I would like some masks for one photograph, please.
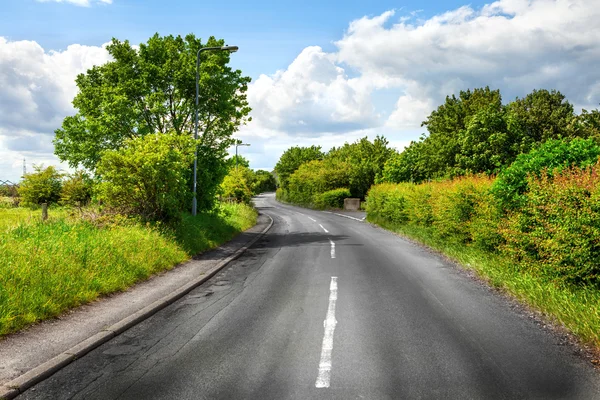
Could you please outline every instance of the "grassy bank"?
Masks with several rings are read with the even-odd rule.
[[[56,316],[68,309],[91,301],[102,295],[123,290],[155,273],[169,269],[199,252],[215,247],[255,224],[257,212],[245,205],[222,205],[217,212],[200,214],[195,217],[184,215],[182,222],[172,227],[155,227],[133,223],[112,224],[98,227],[88,222],[69,217],[66,212],[54,212],[52,218],[45,223],[39,222],[39,211],[31,211],[24,209],[0,209],[0,321],[0,335],[14,332],[34,322]]]
[[[476,271],[479,276],[485,280],[492,286],[503,290],[522,302],[543,313],[556,324],[563,326],[578,337],[584,343],[590,345],[600,351],[600,291],[593,288],[560,285],[555,282],[528,272],[509,258],[498,254],[483,250],[475,246],[446,238],[442,238],[435,232],[434,228],[405,224],[395,223],[383,218],[370,215],[367,220],[382,227],[424,244],[442,253],[467,268]]]

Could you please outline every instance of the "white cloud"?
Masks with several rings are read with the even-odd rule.
[[[113,0],[36,0],[39,2],[47,2],[68,3],[73,4],[78,6],[87,7],[91,6],[92,3],[111,4],[112,4]]]
[[[53,155],[52,140],[54,130],[60,127],[64,117],[74,113],[71,102],[77,91],[75,77],[95,65],[103,64],[111,58],[104,47],[72,45],[63,51],[46,51],[35,41],[10,41],[0,36],[0,114],[0,152],[2,160],[12,165],[15,159],[27,158],[31,162],[47,162],[51,160],[57,161]],[[17,178],[21,174],[17,171]]]

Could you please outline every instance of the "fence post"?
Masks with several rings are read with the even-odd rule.
[[[48,218],[48,204],[46,203],[42,203],[42,221],[46,221]]]

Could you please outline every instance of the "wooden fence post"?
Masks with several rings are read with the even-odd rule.
[[[42,221],[46,221],[48,218],[48,204],[46,203],[42,203]]]

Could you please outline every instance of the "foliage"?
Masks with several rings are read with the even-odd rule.
[[[91,170],[95,168],[105,150],[119,150],[128,140],[152,134],[174,132],[178,135],[191,134],[194,124],[196,60],[198,50],[203,47],[222,46],[226,42],[210,37],[204,44],[191,33],[185,37],[161,36],[156,34],[137,49],[127,41],[114,40],[106,47],[113,60],[101,66],[96,66],[77,77],[76,82],[79,90],[73,102],[77,115],[66,117],[61,128],[56,131],[55,152],[59,158],[74,167],[82,165]],[[227,148],[232,143],[231,136],[247,119],[250,109],[247,102],[246,93],[250,78],[242,76],[241,72],[228,66],[229,54],[223,51],[201,52],[200,77],[199,120],[202,144],[223,159]]]
[[[59,210],[51,212],[49,220],[44,223],[39,222],[39,214],[34,217],[28,209],[0,210],[0,257],[3,261],[0,265],[0,336],[16,331],[34,322],[54,317],[71,308],[92,301],[102,295],[123,290],[151,275],[168,269],[198,253],[215,247],[229,240],[238,233],[254,225],[256,221],[256,212],[248,206],[233,204],[217,206],[215,212],[200,213],[195,217],[185,213],[179,223],[171,225],[160,224],[160,229],[151,225],[134,223],[130,220],[125,223],[107,225],[102,228],[81,220],[69,218]]]
[[[128,140],[120,150],[111,150],[104,153],[98,165],[97,171],[102,179],[98,189],[99,193],[98,197],[105,205],[121,213],[140,217],[144,220],[169,220],[177,217],[181,211],[187,208],[191,200],[191,194],[189,182],[190,167],[194,156],[194,140],[187,136],[172,134],[157,134]]]
[[[351,165],[344,160],[327,158],[323,160],[314,160],[301,165],[290,177],[288,181],[288,188],[285,192],[285,201],[307,206],[313,206],[316,195],[331,190],[348,186],[350,182],[350,173]]]
[[[548,140],[553,139],[580,137],[594,137],[600,139],[598,132],[600,118],[598,113],[585,111],[576,118],[572,106],[559,91],[536,90],[522,98],[503,106],[499,91],[486,88],[463,91],[457,96],[448,96],[445,102],[430,114],[423,124],[429,130],[429,135],[423,135],[419,141],[413,141],[399,156],[390,158],[377,182],[420,182],[430,179],[445,178],[480,173],[491,175],[499,173],[513,162],[519,154],[526,153]]]
[[[528,175],[540,176],[542,170],[547,170],[547,174],[552,175],[554,169],[561,169],[572,165],[584,167],[595,163],[600,155],[600,146],[592,139],[581,139],[577,138],[572,140],[549,140],[537,148],[528,153],[519,155],[513,163],[499,174],[493,188],[493,192],[502,208],[513,209],[521,205],[523,198],[523,194],[528,190]]]
[[[65,205],[76,206],[80,207],[88,204],[91,200],[93,187],[93,182],[89,175],[84,171],[79,170],[69,176],[68,179],[64,180],[62,184],[62,189],[60,195],[60,202]]]
[[[61,191],[63,174],[51,165],[44,169],[42,165],[34,165],[34,173],[25,174],[19,187],[18,192],[22,200],[24,205],[38,205],[44,203],[52,204],[59,202]]]
[[[227,159],[226,164],[228,169],[235,168],[238,166],[249,168],[250,164],[249,160],[244,157],[240,155],[235,156],[235,155]]]
[[[375,182],[375,178],[382,173],[385,163],[392,155],[396,154],[395,150],[388,147],[388,142],[383,136],[377,136],[372,142],[366,137],[362,138],[351,144],[346,143],[342,146],[337,148],[333,148],[326,154],[325,159],[333,159],[338,160],[350,166],[349,175],[349,183],[348,187],[351,193],[352,197],[357,197],[363,199],[371,186]]]
[[[255,194],[259,194],[265,192],[272,192],[276,190],[276,180],[273,174],[267,171],[263,170],[256,170],[254,176],[255,174],[255,179],[252,186],[252,192]]]
[[[323,158],[324,154],[321,150],[321,146],[301,147],[296,146],[290,148],[284,152],[276,164],[274,169],[279,181],[279,186],[285,190],[287,190],[289,177],[303,164],[315,160],[319,160]]]
[[[314,203],[315,207],[323,209],[332,208],[342,209],[344,205],[344,199],[351,197],[350,189],[344,188],[338,188],[321,193],[315,194],[314,199]]]
[[[239,203],[244,203],[249,204],[253,193],[251,188],[253,176],[252,171],[245,167],[236,168],[230,169],[228,174],[225,177],[220,187],[220,193],[223,199],[229,199],[234,200]]]
[[[545,169],[538,179],[531,175],[528,180],[529,191],[524,197],[523,206],[512,213],[500,231],[506,241],[505,251],[523,267],[539,275],[561,280],[577,285],[592,285],[600,288],[600,206],[600,165],[596,164],[587,168],[568,168],[550,175]]]

